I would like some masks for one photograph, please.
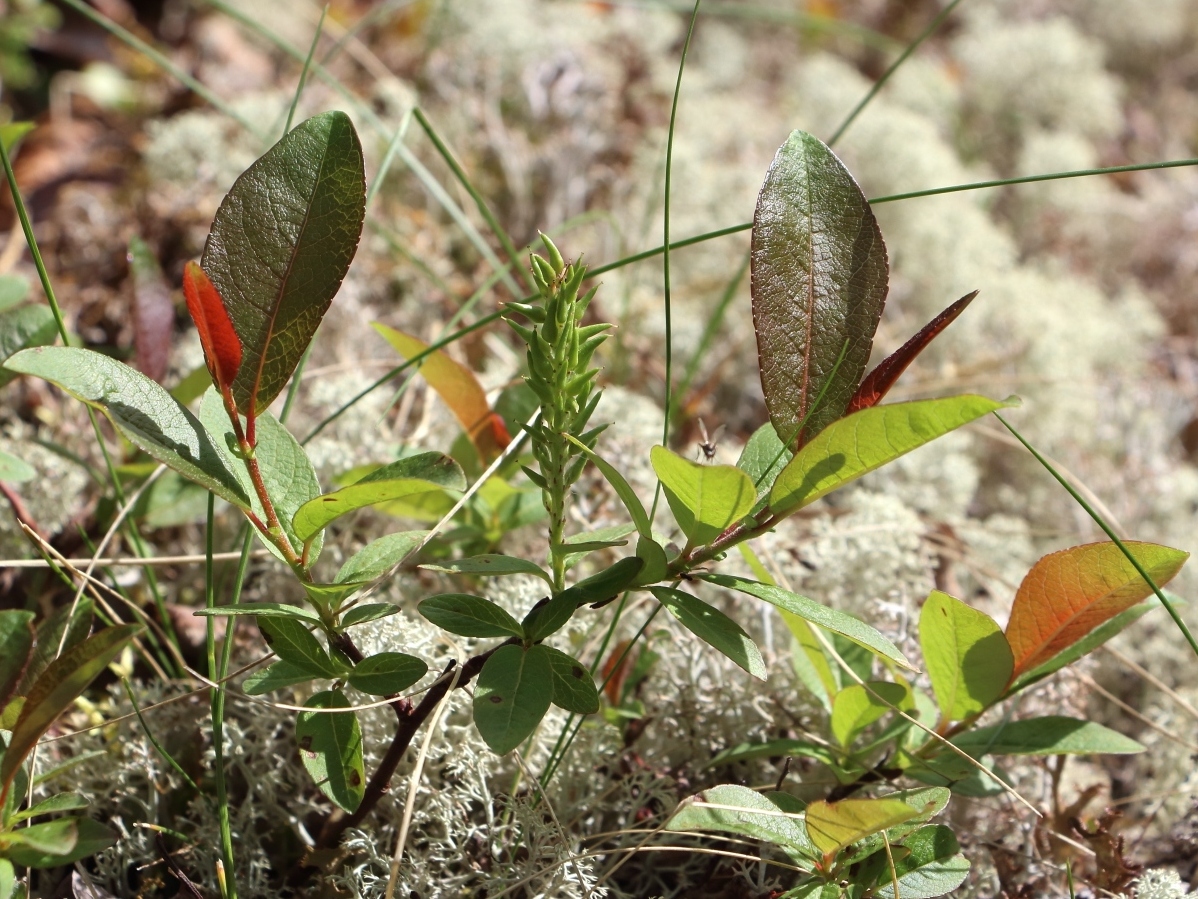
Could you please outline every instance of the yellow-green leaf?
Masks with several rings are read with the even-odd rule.
[[[998,626],[989,616],[940,591],[932,591],[921,610],[919,626],[920,644],[936,698],[945,721],[960,721],[979,713],[992,704],[1003,694],[1013,672],[1013,658],[1010,645]]]
[[[741,469],[726,465],[705,465],[690,461],[660,445],[651,450],[651,463],[665,489],[667,498],[676,520],[688,539],[689,545],[704,545],[711,542],[727,528],[747,515],[756,501],[756,493],[752,480]]]
[[[805,820],[807,832],[812,842],[823,852],[826,859],[831,859],[843,848],[872,834],[883,831],[918,815],[919,811],[901,800],[884,798],[880,799],[847,799],[832,803],[821,801],[812,802],[807,807]]]

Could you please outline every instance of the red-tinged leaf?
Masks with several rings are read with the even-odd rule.
[[[485,463],[493,461],[510,442],[511,438],[501,417],[491,409],[483,389],[472,372],[439,350],[430,354],[421,361],[419,372],[450,408]],[[410,359],[428,349],[428,344],[414,337],[376,322],[373,326],[404,359]]]
[[[183,281],[184,293],[189,311],[198,331],[208,368],[214,382],[222,392],[233,384],[242,361],[242,344],[233,326],[220,294],[199,264],[191,260],[185,267]]]
[[[796,130],[778,151],[760,191],[754,218],[751,257],[751,293],[763,391],[771,422],[787,447],[801,446],[842,416],[864,373],[887,293],[888,261],[880,230],[868,203],[856,182],[828,147],[809,134]]]
[[[1105,542],[1074,547],[1045,556],[1032,567],[1017,591],[1006,633],[1015,659],[1013,678],[1043,663],[1083,638],[1096,628],[1148,597],[1153,591],[1115,543]],[[1125,545],[1159,588],[1176,575],[1188,557],[1189,553],[1156,544],[1128,541]]]
[[[897,350],[876,366],[861,383],[844,413],[848,415],[861,409],[873,406],[880,402],[906,369],[931,342],[937,336],[958,317],[977,295],[979,291],[973,291],[952,304],[939,314]]]
[[[127,257],[132,275],[134,295],[133,300],[134,341],[138,368],[150,378],[160,383],[167,372],[175,314],[170,292],[157,260],[146,243],[138,237],[130,239]]]

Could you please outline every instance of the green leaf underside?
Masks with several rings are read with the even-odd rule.
[[[901,800],[889,798],[873,799],[847,799],[832,803],[821,801],[813,802],[808,805],[805,821],[808,837],[829,858],[845,847],[872,834],[880,832],[917,816],[919,811]]]
[[[1002,695],[1011,677],[1014,663],[1011,649],[998,625],[987,615],[940,591],[933,591],[924,603],[919,620],[919,639],[926,666],[944,721],[960,721],[983,711]]]
[[[0,899],[12,899],[17,884],[15,871],[11,862],[4,858],[0,858]]]
[[[456,462],[440,453],[430,452],[402,459],[381,468],[355,483],[322,496],[318,495],[295,512],[293,525],[300,540],[310,539],[339,517],[365,507],[431,492],[439,492],[445,489],[464,491],[467,486],[464,474]]]
[[[1005,755],[1102,754],[1132,754],[1145,751],[1145,747],[1135,741],[1097,723],[1060,716],[1045,716],[975,729],[954,738],[952,742],[975,758],[983,754]]]
[[[62,856],[72,852],[78,839],[77,818],[66,817],[52,821],[6,831],[3,838],[19,845],[50,855]]]
[[[804,435],[814,435],[842,415],[863,376],[887,293],[888,267],[886,251],[878,225],[860,188],[829,148],[810,134],[795,130],[778,151],[759,194],[752,233],[751,288],[762,385],[771,422],[788,445],[793,445],[805,416]],[[818,408],[811,408],[822,391],[824,396]],[[847,343],[842,363],[836,365]]]
[[[901,708],[909,692],[901,685],[888,682],[873,681],[865,685],[853,684],[844,688],[834,697],[830,722],[831,731],[840,744],[847,747],[859,733],[897,707]]]
[[[289,686],[310,682],[315,676],[310,670],[287,661],[277,661],[268,667],[249,676],[243,684],[243,691],[248,695],[260,695]]]
[[[315,612],[301,607],[276,603],[249,603],[194,610],[193,615],[201,617],[243,616],[248,615],[262,617],[278,617],[299,619],[319,623],[320,619]]]
[[[0,709],[6,703],[22,678],[29,662],[33,647],[33,612],[21,610],[8,610],[0,612]]]
[[[108,828],[93,819],[79,817],[66,819],[73,822],[75,827],[75,838],[72,848],[64,854],[55,854],[41,851],[25,845],[13,845],[4,851],[13,864],[34,868],[48,868],[72,864],[76,861],[92,856],[116,844],[116,838]]]
[[[870,407],[834,422],[801,449],[777,478],[769,496],[770,509],[777,514],[787,514],[820,498],[847,483],[963,425],[1010,404],[972,395]]]
[[[284,617],[265,617],[257,619],[258,626],[268,645],[281,659],[306,671],[313,677],[335,678],[344,673],[304,624],[292,618]]]
[[[570,435],[563,435],[594,463],[625,506],[639,534],[644,538],[651,541],[652,537],[651,523],[643,505],[633,489],[618,470],[583,443]]]
[[[257,418],[257,446],[255,452],[262,478],[288,540],[297,551],[307,538],[299,534],[292,521],[298,510],[310,501],[321,496],[318,480],[309,458],[290,432],[271,413],[263,411]],[[201,403],[199,417],[219,447],[235,446],[231,423],[219,395],[210,387]],[[264,514],[248,472],[240,461],[232,461],[230,466],[237,476],[256,513],[265,521]],[[324,538],[318,537],[309,548],[309,560],[313,562],[319,557]],[[264,545],[277,557],[284,560],[275,545],[263,540]]]
[[[597,712],[600,704],[599,695],[590,672],[580,662],[568,655],[550,647],[543,647],[549,661],[552,677],[552,703],[570,712],[585,715]]]
[[[838,633],[861,646],[906,668],[912,668],[896,647],[872,627],[849,615],[816,602],[808,598],[777,587],[734,576],[715,574],[705,574],[701,577],[708,582],[754,596],[826,629]]]
[[[747,474],[754,484],[759,496],[768,493],[777,477],[789,462],[793,455],[782,443],[772,423],[767,422],[754,432],[746,443],[738,460],[736,466]]]
[[[361,731],[355,712],[336,713],[300,712],[297,719],[296,734],[302,763],[315,783],[327,797],[344,810],[352,812],[358,808],[365,791],[365,779]],[[309,708],[320,709],[351,708],[350,702],[340,690],[332,690],[315,694],[304,705]]]
[[[10,820],[14,822],[29,819],[40,815],[63,811],[79,810],[88,807],[88,801],[82,794],[75,792],[63,792],[50,797],[25,810],[15,813]]]
[[[38,303],[22,305],[0,311],[0,364],[17,352],[28,347],[41,346],[52,343],[57,333],[56,322],[52,312],[47,305]],[[0,388],[17,376],[13,372],[0,369]]]
[[[237,408],[243,413],[265,408],[281,391],[304,352],[347,271],[357,247],[365,212],[365,183],[362,150],[352,124],[344,113],[334,111],[310,118],[292,130],[236,180],[216,214],[201,265],[219,291],[243,349],[242,362],[232,386]]]
[[[0,761],[0,794],[7,789],[25,757],[58,716],[84,691],[91,682],[142,628],[136,624],[108,627],[68,650],[49,664],[29,689],[20,715],[13,729],[8,748]]]
[[[12,483],[20,483],[32,480],[38,476],[35,469],[23,460],[4,451],[0,451],[0,480]]]
[[[676,520],[692,545],[704,545],[711,542],[727,528],[747,515],[756,501],[756,491],[750,478],[737,467],[725,465],[705,465],[690,461],[661,446],[654,446],[650,455],[653,468],[665,488],[667,498]]]
[[[493,752],[503,755],[519,746],[533,731],[547,712],[554,693],[552,664],[545,646],[535,645],[526,650],[521,646],[507,645],[499,648],[486,662],[480,673],[473,703],[474,719],[480,733]]]
[[[552,578],[541,567],[530,561],[522,558],[497,554],[486,554],[440,564],[425,564],[418,566],[424,569],[443,572],[492,576],[524,574],[536,576],[552,584]]]
[[[427,620],[439,627],[456,634],[469,637],[524,637],[522,627],[505,609],[484,598],[468,594],[441,594],[426,599],[419,604],[418,609]]]
[[[11,370],[44,378],[105,414],[128,440],[155,459],[242,509],[251,508],[249,498],[225,454],[193,414],[180,404],[160,385],[130,367],[101,354],[83,349],[63,347],[42,347],[21,351],[4,363]]]
[[[907,856],[895,859],[893,873],[887,868],[878,879],[876,895],[885,899],[895,899],[893,880],[898,879],[898,899],[932,899],[950,893],[963,883],[970,869],[970,864],[960,852],[958,841],[950,828],[944,825],[929,825],[919,829],[903,840],[901,845],[908,850]]]
[[[690,595],[670,588],[655,587],[650,590],[661,604],[686,628],[730,659],[751,675],[761,680],[766,678],[765,664],[756,645],[741,627],[721,611]]]
[[[348,677],[349,683],[362,692],[378,696],[386,696],[398,693],[416,683],[427,673],[428,667],[426,663],[416,657],[396,652],[385,652],[368,657],[356,665]]]
[[[428,531],[407,531],[390,534],[375,540],[365,546],[343,564],[336,577],[336,583],[351,583],[372,581],[388,572],[410,554],[426,535]]]
[[[23,276],[8,274],[0,274],[0,311],[10,309],[23,301],[29,294],[30,284]]]
[[[819,854],[808,838],[803,826],[801,814],[792,814],[790,809],[782,807],[776,797],[759,793],[746,787],[732,784],[723,784],[698,793],[692,801],[684,802],[666,824],[666,831],[714,831],[734,834],[756,840],[762,840],[793,852],[805,858],[814,858]]]

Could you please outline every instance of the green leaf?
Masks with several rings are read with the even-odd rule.
[[[32,480],[38,476],[35,469],[23,460],[4,451],[0,451],[0,481],[6,481],[10,483],[20,483]]]
[[[297,551],[310,535],[301,534],[292,521],[298,510],[313,501],[319,502],[320,488],[314,469],[306,453],[293,436],[271,413],[263,411],[257,418],[257,444],[255,453],[263,481],[288,540]],[[231,423],[217,390],[209,388],[202,399],[199,418],[218,444],[224,447],[236,447]],[[246,495],[250,497],[254,511],[264,520],[264,514],[248,472],[243,464],[232,465]],[[318,535],[309,549],[309,561],[314,562],[319,556],[324,539]],[[280,560],[286,561],[274,545],[263,539],[264,545]]]
[[[75,832],[74,847],[64,854],[49,853],[26,845],[12,845],[6,851],[7,858],[14,864],[33,868],[49,868],[72,864],[76,861],[92,856],[114,845],[117,840],[107,827],[89,818],[78,817],[74,818],[60,819],[73,823]]]
[[[315,677],[338,678],[345,673],[344,669],[332,660],[325,649],[302,623],[290,617],[264,617],[257,620],[258,626],[267,644],[283,661],[287,661]]]
[[[562,435],[584,453],[595,465],[617,494],[627,510],[638,532],[643,538],[652,541],[651,523],[643,505],[632,488],[618,470],[582,442],[568,434]]]
[[[74,849],[78,839],[77,818],[67,817],[22,828],[16,828],[5,831],[3,838],[9,842],[47,855],[62,856],[66,855]]]
[[[778,515],[788,514],[938,437],[974,420],[1011,404],[971,395],[870,407],[834,422],[798,452],[776,480],[769,497],[771,511]]]
[[[357,689],[370,695],[385,696],[396,694],[416,683],[427,673],[428,667],[426,663],[418,658],[398,652],[383,652],[366,658],[355,666],[348,676],[348,682]]]
[[[779,613],[796,640],[792,645],[792,667],[802,683],[816,698],[827,712],[831,712],[833,698],[840,689],[830,661],[812,626],[802,617],[780,609]]]
[[[37,787],[90,760],[106,756],[107,752],[103,750],[93,750],[80,753],[69,758],[64,761],[45,770],[41,770],[33,779],[33,785]]]
[[[690,461],[661,446],[654,446],[650,455],[652,466],[664,486],[668,502],[680,527],[687,536],[689,545],[705,545],[711,542],[727,528],[747,515],[756,501],[756,491],[750,478],[738,468],[726,465],[705,465]]]
[[[37,628],[33,653],[28,666],[16,691],[18,695],[27,694],[32,685],[58,653],[60,647],[64,651],[77,645],[87,638],[91,631],[94,618],[94,602],[88,597],[82,597],[74,606],[64,605],[54,610]]]
[[[12,899],[17,884],[15,871],[11,862],[4,858],[0,858],[0,899]]]
[[[351,813],[357,809],[365,793],[365,779],[361,730],[355,713],[300,712],[297,719],[296,732],[301,761],[315,783],[326,796],[342,809]],[[316,693],[305,703],[305,707],[313,709],[349,709],[351,705],[340,689]]]
[[[567,623],[579,607],[588,603],[603,603],[613,599],[629,586],[644,566],[643,560],[634,556],[619,560],[607,568],[581,581],[554,597],[546,604],[532,609],[525,617],[522,624],[527,640],[537,642],[556,632]]]
[[[908,697],[908,690],[903,685],[888,682],[874,681],[865,685],[853,684],[839,691],[833,700],[830,728],[834,736],[841,745],[847,747],[860,732],[897,707],[901,709]]]
[[[704,769],[721,765],[754,760],[762,758],[785,757],[801,757],[812,758],[831,765],[836,763],[836,759],[827,747],[803,740],[783,738],[759,743],[742,743],[720,752],[704,765]]]
[[[474,720],[483,739],[496,754],[503,755],[519,746],[533,731],[547,712],[554,694],[552,665],[547,649],[539,644],[526,650],[519,646],[505,645],[488,658],[479,676],[473,703]]]
[[[895,899],[894,878],[898,880],[898,896],[902,899],[933,899],[953,891],[963,883],[970,869],[970,863],[960,854],[958,841],[950,828],[943,825],[930,825],[921,828],[899,844],[909,851],[903,858],[895,857],[893,873],[888,868],[877,880],[876,896]]]
[[[769,492],[778,476],[794,455],[783,444],[772,423],[766,422],[750,436],[737,462],[736,466],[747,474],[754,484],[759,497]]]
[[[491,601],[475,595],[452,593],[433,596],[418,604],[418,611],[430,622],[452,633],[469,637],[525,637],[521,625],[505,610]]]
[[[759,194],[752,233],[751,288],[763,390],[771,421],[788,445],[792,445],[805,418],[804,434],[813,436],[842,415],[863,376],[887,293],[888,266],[885,246],[874,215],[856,182],[828,147],[806,132],[794,131],[778,151]],[[818,408],[812,408],[821,391],[824,397]],[[842,362],[836,365],[847,343]]]
[[[565,557],[567,569],[572,567],[586,555],[597,550],[627,545],[627,540],[621,539],[636,531],[635,525],[628,523],[622,523],[588,532],[573,535],[564,539],[564,549],[568,550]]]
[[[568,655],[550,647],[542,647],[546,653],[550,664],[552,676],[552,703],[566,710],[577,714],[586,715],[597,712],[600,706],[599,695],[590,672],[580,662]]]
[[[268,667],[247,677],[243,684],[243,691],[248,695],[260,695],[285,687],[309,682],[316,676],[308,669],[287,661],[277,661]]]
[[[257,602],[195,610],[192,615],[200,617],[252,616],[267,618],[289,618],[319,623],[320,619],[316,613],[308,609],[296,606],[278,603]]]
[[[443,572],[492,576],[526,574],[538,577],[552,585],[552,577],[535,563],[522,558],[497,554],[485,554],[440,564],[425,564],[418,566],[423,569]]]
[[[407,531],[393,533],[377,539],[366,545],[343,564],[335,579],[338,584],[369,582],[387,573],[407,556],[427,536],[427,531]]]
[[[294,529],[302,542],[318,533],[338,517],[361,508],[429,492],[439,492],[444,489],[465,490],[467,485],[462,469],[450,457],[437,453],[426,453],[418,456],[408,457],[386,466],[354,484],[315,498],[298,508],[294,515]]]
[[[6,793],[25,757],[58,716],[68,707],[142,629],[138,624],[108,627],[68,650],[47,666],[28,691],[21,713],[13,729],[8,748],[0,762],[0,793]]]
[[[266,408],[281,391],[315,333],[355,254],[365,214],[365,186],[362,150],[349,117],[336,110],[309,119],[294,128],[237,179],[216,214],[200,264],[218,290],[243,348],[243,358],[232,388],[237,407],[243,414]]]
[[[190,411],[179,403],[159,384],[120,362],[90,350],[65,347],[42,347],[21,351],[7,361],[4,366],[19,373],[42,377],[105,414],[125,437],[156,460],[242,509],[250,509],[250,501],[222,448],[214,443],[207,431]]]
[[[351,609],[342,616],[340,626],[345,628],[377,620],[394,615],[402,611],[399,606],[388,603],[368,603]]]
[[[755,840],[761,840],[791,851],[804,858],[813,858],[818,854],[804,831],[802,815],[782,807],[777,799],[778,794],[767,796],[745,787],[732,784],[722,784],[704,791],[681,803],[664,828],[669,831],[714,831],[733,834]]]
[[[0,611],[0,708],[6,705],[22,678],[31,660],[34,632],[32,624],[34,614],[28,611],[18,610]]]
[[[712,583],[754,596],[826,629],[842,635],[857,644],[912,671],[910,665],[895,646],[872,627],[847,614],[820,604],[808,598],[774,586],[763,584],[740,577],[715,574],[703,574],[702,578]]]
[[[24,277],[11,274],[0,274],[0,311],[6,310],[22,302],[28,296],[30,287],[29,283]]]
[[[1060,716],[1047,716],[999,724],[969,731],[954,738],[953,743],[975,758],[982,754],[1008,755],[1103,754],[1133,754],[1145,751],[1145,747],[1135,741],[1097,723]]]
[[[47,305],[36,303],[17,306],[0,311],[0,364],[17,352],[28,347],[43,346],[54,342],[57,332],[56,322],[53,313]],[[0,388],[16,377],[15,372],[0,369]]]
[[[1010,646],[998,625],[987,615],[940,591],[933,591],[924,603],[919,620],[919,639],[929,676],[945,721],[959,721],[981,712],[1000,698],[1010,679],[1014,664]]]
[[[642,536],[638,538],[636,557],[642,560],[643,564],[642,570],[631,586],[644,586],[658,582],[665,578],[668,574],[669,561],[664,548],[655,540],[649,537]]]
[[[831,859],[843,848],[868,836],[888,829],[918,815],[919,811],[901,800],[890,798],[874,799],[847,799],[832,803],[821,801],[812,802],[807,807],[805,822],[808,836],[824,855],[825,859]]]
[[[14,814],[10,819],[10,823],[17,822],[41,815],[64,811],[69,811],[82,809],[88,807],[88,801],[82,794],[75,792],[63,792],[47,798],[29,808]]]
[[[655,586],[651,591],[661,604],[686,628],[722,653],[751,675],[761,680],[766,678],[765,664],[756,645],[743,629],[728,616],[699,599],[677,590]]]

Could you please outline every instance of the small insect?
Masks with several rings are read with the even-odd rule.
[[[707,463],[712,463],[715,459],[719,441],[721,437],[726,429],[725,425],[721,424],[710,437],[702,419],[697,420],[701,436],[700,442],[698,446],[700,452]]]

